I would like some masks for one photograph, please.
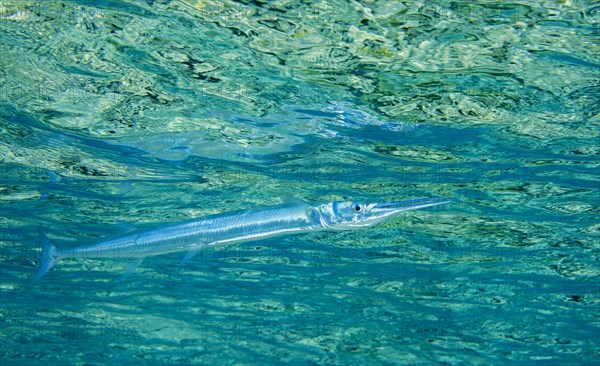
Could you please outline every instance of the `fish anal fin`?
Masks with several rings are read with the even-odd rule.
[[[180,263],[180,265],[183,265],[187,263],[194,257],[204,249],[205,249],[207,244],[203,242],[197,245],[196,245],[189,250],[184,257]]]
[[[122,280],[124,280],[131,276],[142,263],[145,258],[146,257],[140,257],[136,258],[129,264],[127,269],[123,276],[122,275]]]

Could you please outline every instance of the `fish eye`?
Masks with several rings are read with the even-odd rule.
[[[360,212],[362,209],[362,207],[358,204],[357,203],[354,207],[354,208],[356,212]]]

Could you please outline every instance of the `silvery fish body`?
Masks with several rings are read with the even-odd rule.
[[[241,242],[294,232],[315,230],[322,228],[313,215],[307,215],[307,211],[310,205],[283,205],[259,209],[230,212],[166,225],[156,228],[137,230],[92,244],[59,251],[60,257],[113,257],[117,256],[140,257],[183,251],[193,250],[200,245],[211,245]]]
[[[69,248],[58,248],[46,237],[42,235],[42,255],[40,267],[31,279],[30,283],[36,282],[62,258],[76,257],[89,258],[132,258],[132,262],[125,276],[132,273],[146,256],[185,251],[184,263],[189,260],[207,246],[250,241],[278,235],[326,230],[350,230],[374,225],[399,212],[448,203],[449,200],[442,198],[425,198],[416,200],[381,203],[347,202],[336,201],[319,205],[313,205],[299,200],[289,199],[285,204],[263,208],[223,213],[147,229],[134,230],[96,243]]]

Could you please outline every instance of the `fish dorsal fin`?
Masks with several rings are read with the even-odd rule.
[[[121,229],[122,233],[125,234],[133,231],[138,230],[138,228],[131,224],[127,222],[123,221],[119,221],[118,224],[119,229]]]
[[[284,204],[289,205],[308,205],[308,203],[300,199],[290,196],[282,196],[281,199]]]

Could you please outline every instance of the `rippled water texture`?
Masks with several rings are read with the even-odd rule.
[[[1,364],[295,364],[597,364],[600,348],[600,192],[600,5],[594,1],[288,1],[173,0],[33,1],[1,0],[0,5],[0,352]],[[150,257],[129,280],[119,280],[128,263],[122,260],[64,260],[35,287],[22,288],[39,263],[39,231],[63,248],[83,244],[123,231],[123,221],[141,227],[238,209],[279,203],[282,196],[293,196],[312,202],[351,199],[386,201],[432,196],[452,197],[452,204],[408,213],[369,230],[299,235],[207,250],[185,266],[178,266],[180,255]]]

